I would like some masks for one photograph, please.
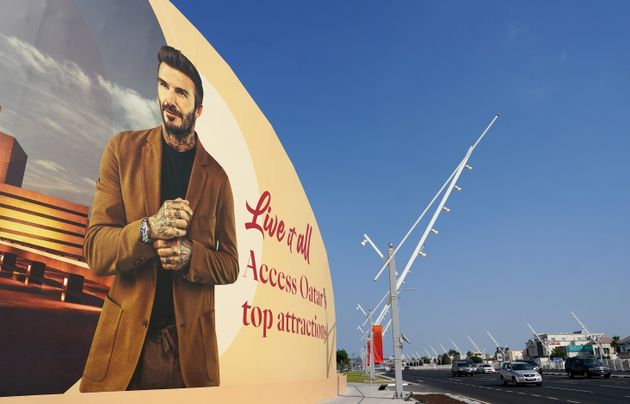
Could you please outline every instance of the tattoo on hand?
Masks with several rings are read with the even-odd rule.
[[[178,199],[165,201],[157,213],[149,218],[150,237],[156,239],[167,240],[185,236],[192,216],[192,211],[187,200]]]
[[[181,270],[189,264],[192,254],[192,241],[187,238],[176,238],[178,239],[166,240],[158,240],[154,242],[154,248],[156,248],[162,267],[166,270]]]

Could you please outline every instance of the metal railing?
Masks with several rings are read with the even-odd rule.
[[[612,370],[615,371],[630,372],[630,359],[603,359],[601,362]],[[548,361],[550,362],[545,362],[541,365],[544,370],[553,370],[564,371],[564,361]]]

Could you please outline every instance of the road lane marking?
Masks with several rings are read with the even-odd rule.
[[[572,403],[579,404],[580,402],[579,401],[567,400],[567,402]]]
[[[611,388],[627,390],[630,390],[630,388],[628,387],[623,387],[611,385],[601,385],[601,384],[598,386],[602,387]]]
[[[535,394],[531,394],[531,396],[536,397],[543,397],[541,395]]]
[[[559,401],[559,399],[554,397],[547,396],[546,398],[551,399],[549,400],[554,400]]]
[[[561,390],[573,391],[577,392],[588,393],[594,393],[593,391],[589,391],[585,390],[568,388],[552,386],[547,385],[546,388]]]

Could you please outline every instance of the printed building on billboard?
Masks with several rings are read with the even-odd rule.
[[[5,183],[21,188],[23,180],[27,159],[27,155],[14,137],[0,131],[0,183]]]

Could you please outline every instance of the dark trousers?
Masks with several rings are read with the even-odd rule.
[[[140,358],[133,376],[127,390],[163,389],[166,388],[180,388],[185,387],[181,374],[178,350],[177,331],[175,325],[170,325],[160,330],[154,331],[150,330],[146,338]]]

